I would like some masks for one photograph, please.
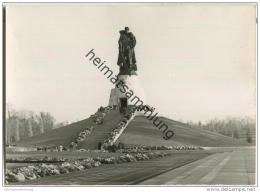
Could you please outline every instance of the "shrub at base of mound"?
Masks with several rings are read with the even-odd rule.
[[[5,160],[5,162],[10,163],[38,163],[36,162],[41,163],[54,163],[65,162],[69,160],[65,158],[51,157],[45,156],[43,157],[23,157],[9,158]]]
[[[43,177],[45,176],[56,175],[60,174],[60,173],[59,169],[57,165],[49,164],[50,165],[45,164],[41,164],[40,163],[39,168],[38,170],[37,168],[39,176]]]
[[[137,145],[139,146],[129,146],[124,148],[123,152],[133,151],[134,152],[149,150],[203,150],[203,148],[202,147],[194,146],[168,146],[164,145],[160,146],[143,146]]]
[[[7,183],[10,182],[22,182],[26,180],[24,175],[21,173],[15,173],[7,171],[6,176]]]
[[[119,157],[117,162],[121,163],[122,162],[133,162],[138,160],[132,155],[128,154],[125,155],[123,155]]]
[[[111,157],[102,159],[101,160],[100,162],[103,164],[115,164],[116,162],[116,158],[114,157]]]
[[[147,152],[149,153],[126,154],[122,155],[118,157],[113,157],[115,156],[104,158],[100,157],[81,159],[75,161],[69,162],[64,162],[57,164],[47,164],[43,163],[25,167],[17,168],[11,170],[7,170],[5,180],[6,178],[6,183],[13,182],[22,182],[28,180],[34,180],[38,178],[47,176],[63,174],[71,172],[87,170],[93,167],[98,167],[104,164],[108,164],[125,163],[129,162],[142,161],[162,157],[170,155],[170,153],[154,152]]]
[[[182,146],[168,146],[164,145],[160,146],[143,146],[137,145],[125,146],[125,144],[120,142],[117,144],[110,144],[106,143],[102,146],[109,152],[114,152],[118,151],[124,153],[142,153],[146,151],[150,151],[165,150],[203,150],[203,148],[198,146],[186,146],[188,145]]]
[[[136,156],[137,161],[148,160],[149,160],[149,158],[146,154],[142,154],[138,153]]]

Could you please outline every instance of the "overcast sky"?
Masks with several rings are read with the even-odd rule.
[[[157,110],[159,114],[177,120],[205,121],[215,117],[222,118],[229,116],[253,116],[255,107],[254,99],[255,91],[255,5],[213,5],[189,5],[173,4],[169,6],[147,6],[123,5],[119,6],[111,5],[107,6],[66,4],[68,5],[55,5],[33,6],[27,5],[7,7],[6,43],[7,59],[6,63],[7,93],[7,102],[12,103],[16,109],[25,109],[37,112],[42,111],[48,111],[59,121],[74,121],[83,119],[94,113],[99,107],[108,105],[110,90],[113,86],[97,69],[94,65],[84,57],[92,48],[98,57],[117,73],[118,69],[117,64],[119,31],[127,25],[137,38],[135,51],[137,59],[138,74],[146,95],[147,102]]]

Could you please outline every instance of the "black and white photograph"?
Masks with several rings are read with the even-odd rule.
[[[91,186],[108,187],[153,187],[158,190],[166,189],[177,192],[185,187],[187,191],[195,191],[197,186],[206,191],[257,191],[257,59],[257,2],[239,3],[205,3],[171,3],[167,2],[147,3],[92,2],[76,3],[17,3],[7,2],[2,4],[3,30],[3,100],[2,161],[3,171],[2,186],[6,189],[31,189],[36,192],[39,187],[55,187],[55,191],[60,191],[60,187],[76,187],[86,190]]]

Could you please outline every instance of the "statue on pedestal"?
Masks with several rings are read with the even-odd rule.
[[[133,33],[129,32],[129,28],[125,26],[125,30],[123,30],[119,31],[120,35],[119,42],[118,40],[119,48],[119,52],[117,64],[120,66],[120,70],[119,75],[135,75],[137,70],[135,53],[134,50],[134,48],[136,44],[136,39]]]
[[[140,85],[140,81],[137,73],[137,69],[135,53],[134,49],[136,45],[136,39],[134,35],[130,32],[128,27],[125,27],[125,29],[119,31],[120,37],[118,41],[119,49],[117,64],[119,67],[119,73],[115,79],[116,81],[115,88],[112,89],[109,100],[109,106],[118,106],[122,112],[128,106],[134,106],[137,104],[145,104],[145,95],[143,90]]]

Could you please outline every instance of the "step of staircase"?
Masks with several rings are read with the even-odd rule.
[[[86,149],[98,149],[98,143],[100,142],[102,143],[108,136],[112,131],[114,128],[120,121],[123,117],[123,116],[118,110],[114,109],[114,110],[109,111],[105,117],[104,118],[103,124],[98,125],[94,125],[94,128],[91,133],[86,139],[86,140],[79,143],[78,146],[79,148]]]

